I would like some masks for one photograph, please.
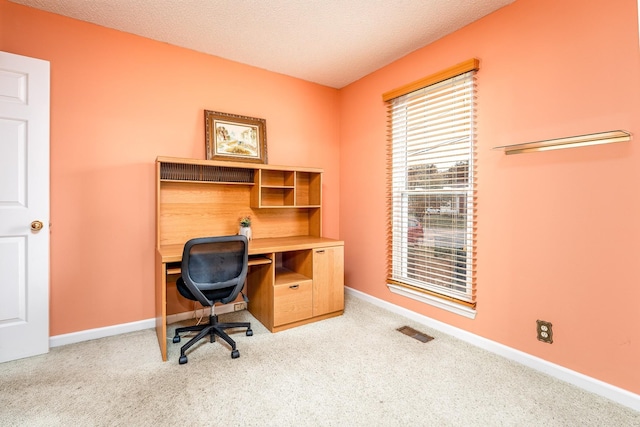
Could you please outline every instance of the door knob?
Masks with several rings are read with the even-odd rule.
[[[35,232],[40,231],[43,227],[43,223],[40,221],[36,220],[31,223],[31,230]]]

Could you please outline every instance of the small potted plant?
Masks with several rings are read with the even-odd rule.
[[[248,241],[252,239],[251,221],[251,217],[247,215],[240,218],[240,224],[239,235],[243,235],[247,237]]]

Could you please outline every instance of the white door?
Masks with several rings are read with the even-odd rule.
[[[49,349],[49,89],[49,62],[8,53],[0,51],[0,362],[46,353]]]

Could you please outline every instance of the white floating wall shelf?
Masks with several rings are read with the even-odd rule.
[[[505,154],[516,154],[532,152],[570,148],[629,141],[631,140],[631,133],[619,129],[614,131],[610,131],[592,134],[560,138],[533,142],[495,147],[493,149],[500,149],[504,150]]]

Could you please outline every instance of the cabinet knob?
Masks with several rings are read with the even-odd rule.
[[[299,288],[299,284],[295,284],[297,285],[292,285],[288,287],[291,289],[297,289]]]
[[[325,250],[316,250],[316,251],[317,254],[321,254],[325,253]]]

